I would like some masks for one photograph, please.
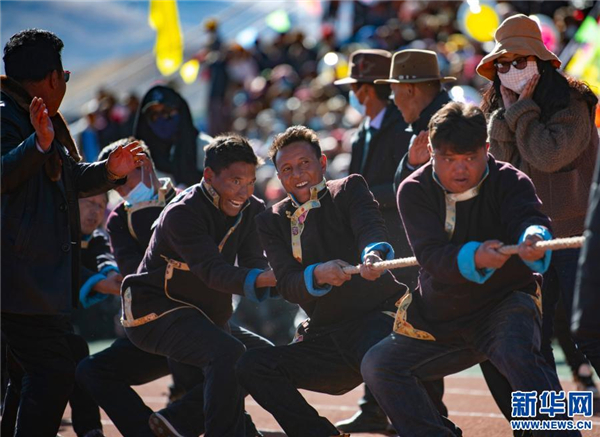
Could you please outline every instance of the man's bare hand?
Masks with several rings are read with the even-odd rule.
[[[42,98],[34,97],[31,102],[29,109],[31,123],[35,130],[37,141],[42,150],[47,151],[51,145],[55,135],[54,129],[46,106]]]
[[[276,286],[277,281],[273,270],[269,269],[270,270],[266,270],[259,274],[256,280],[256,288],[271,287]]]
[[[126,145],[118,147],[111,152],[108,158],[106,165],[109,172],[117,177],[121,178],[126,176],[136,168],[142,166],[148,159],[146,155],[142,153],[142,149],[137,141],[134,141]]]
[[[123,276],[121,274],[114,272],[110,272],[107,277],[107,278],[96,283],[93,289],[99,293],[116,295],[120,295],[121,284],[123,280]]]
[[[426,163],[430,160],[430,154],[428,149],[429,137],[428,131],[422,131],[416,136],[409,149],[408,154],[408,162],[411,166],[416,167]]]
[[[475,265],[477,269],[487,268],[500,269],[509,258],[511,255],[506,255],[497,251],[504,245],[498,240],[488,240],[480,245],[475,254]]]
[[[526,240],[519,244],[518,248],[519,252],[518,253],[522,260],[529,262],[534,262],[544,257],[546,250],[544,249],[534,247],[535,242],[542,241],[541,237],[537,235],[529,235]]]
[[[319,265],[315,268],[313,273],[317,286],[322,287],[325,285],[340,286],[345,282],[351,279],[351,275],[343,272],[342,268],[345,267],[350,266],[350,264],[342,260],[333,260]]]
[[[360,275],[366,280],[373,281],[379,278],[386,270],[376,270],[373,266],[373,264],[382,261],[380,254],[376,251],[367,253],[365,256],[364,261],[359,267],[360,271]]]

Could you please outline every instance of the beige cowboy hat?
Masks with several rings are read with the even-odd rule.
[[[408,49],[394,53],[392,60],[392,66],[390,70],[388,79],[378,79],[373,83],[378,84],[409,83],[416,83],[432,81],[439,81],[443,83],[456,80],[456,77],[447,77],[441,76],[436,53],[428,50]]]
[[[476,69],[478,74],[492,81],[496,75],[496,71],[493,61],[497,59],[501,56],[508,53],[526,56],[532,55],[543,61],[551,61],[553,65],[557,68],[561,67],[561,62],[555,54],[546,48],[543,42],[540,27],[536,21],[522,14],[518,14],[508,18],[501,23],[494,35],[496,42],[494,49],[482,59]]]
[[[348,77],[335,81],[334,85],[340,85],[356,83],[373,83],[376,79],[387,78],[390,68],[392,55],[389,51],[374,49],[366,49],[356,51],[351,54],[349,59],[350,73]]]

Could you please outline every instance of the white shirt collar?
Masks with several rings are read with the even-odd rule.
[[[367,129],[370,128],[380,129],[386,112],[387,108],[383,108],[372,120],[369,118],[367,119],[365,124]]]

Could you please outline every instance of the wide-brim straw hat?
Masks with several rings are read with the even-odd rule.
[[[388,51],[375,49],[366,49],[353,52],[350,57],[349,61],[350,73],[348,77],[335,81],[334,85],[340,85],[356,83],[372,83],[377,79],[387,78],[390,70],[392,54]]]
[[[393,55],[391,68],[387,79],[380,79],[375,81],[375,84],[414,83],[433,81],[447,82],[456,80],[456,77],[442,76],[440,72],[437,56],[435,52],[427,50],[412,49],[408,49],[397,52]]]
[[[557,68],[561,67],[561,62],[559,58],[544,45],[542,38],[540,27],[536,21],[522,14],[518,14],[508,18],[502,22],[496,31],[494,37],[496,41],[494,49],[482,59],[476,69],[478,74],[492,81],[496,75],[496,70],[494,66],[494,60],[505,54],[515,54],[524,56],[528,56],[532,55],[543,61],[551,61],[553,65]]]

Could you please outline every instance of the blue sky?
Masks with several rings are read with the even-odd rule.
[[[0,3],[0,43],[3,47],[12,34],[24,29],[34,27],[50,30],[57,34],[65,44],[62,54],[64,68],[73,72],[61,110],[67,117],[77,117],[83,105],[95,96],[96,89],[104,86],[120,95],[132,91],[141,96],[154,81],[163,79],[153,63],[152,53],[155,41],[155,32],[148,24],[149,1],[28,1],[1,1]],[[202,24],[209,17],[217,16],[222,24],[220,31],[225,40],[233,40],[240,32],[251,27],[261,31],[262,37],[274,32],[268,30],[264,20],[267,15],[277,9],[284,9],[289,13],[291,22],[315,35],[319,25],[319,20],[307,19],[307,13],[297,0],[255,1],[204,1],[178,0],[179,15],[185,42],[184,59],[201,48],[206,36]],[[185,98],[189,99],[193,111],[201,113],[205,98],[201,83],[197,80],[194,84],[182,86],[181,90]],[[4,73],[3,62],[0,71]]]
[[[3,48],[11,35],[26,28],[33,27],[43,28],[54,32],[64,41],[63,62],[65,68],[80,71],[91,64],[115,57],[122,57],[135,53],[151,51],[154,43],[155,34],[148,24],[148,1],[18,1],[4,1],[0,2],[1,25],[0,40]],[[194,28],[205,19],[226,9],[232,3],[225,1],[178,1],[181,25],[184,32]]]

